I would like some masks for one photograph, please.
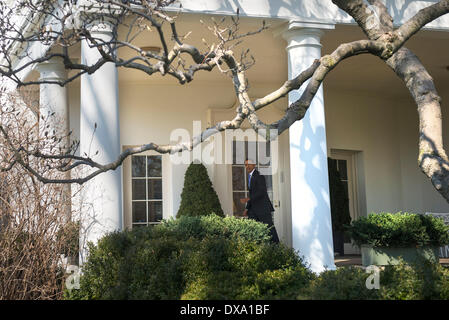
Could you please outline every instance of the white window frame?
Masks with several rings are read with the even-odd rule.
[[[152,201],[150,200],[132,200],[132,180],[137,178],[132,178],[132,156],[161,156],[162,174],[161,178],[154,178],[157,179],[161,179],[162,183],[162,200],[153,200],[162,202],[162,219],[166,219],[169,215],[168,210],[168,202],[169,198],[167,193],[168,189],[167,183],[169,182],[168,177],[167,156],[153,151],[148,151],[127,157],[123,163],[123,214],[124,228],[128,229],[132,229],[134,225],[142,225],[142,226],[159,224],[161,222],[151,222],[133,223],[132,218],[132,203],[138,201]],[[154,179],[151,177],[142,177],[139,179]],[[123,149],[126,149],[135,146],[124,146]],[[148,186],[146,182],[146,196],[147,198]],[[147,210],[147,220],[148,218],[148,208]]]
[[[236,164],[232,163],[230,167],[230,171],[231,181],[230,185],[231,193],[231,205],[232,215],[237,216],[234,212],[234,193],[245,193],[244,197],[249,197],[249,193],[247,183],[247,175],[244,163],[240,164],[240,163]],[[244,190],[234,190],[233,181],[233,167],[242,167],[244,174]],[[256,143],[256,157],[260,156],[258,150],[258,144],[262,141],[244,140],[245,141],[239,140],[233,140],[232,145],[232,152],[234,152],[234,143],[240,142],[241,143],[248,142],[252,142]],[[271,195],[270,199],[273,203],[274,199],[274,178],[272,173],[271,178],[272,191],[268,191],[269,196]],[[260,168],[271,168],[272,162],[272,159],[269,165],[260,165],[257,159],[251,159],[257,161],[256,168],[260,173]],[[270,150],[270,159],[272,158],[271,149]],[[234,160],[234,154],[232,158]],[[266,142],[269,143],[271,142]]]

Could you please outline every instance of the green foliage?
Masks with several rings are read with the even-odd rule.
[[[278,245],[265,242],[261,243],[251,242],[240,239],[228,241],[222,238],[206,238],[202,243],[202,248],[191,255],[186,267],[186,288],[180,299],[232,299],[236,300],[259,299],[296,299],[297,295],[305,288],[314,276],[303,264],[301,260],[293,250],[282,245]]]
[[[295,299],[302,289],[306,287],[314,276],[304,265],[301,259],[293,249],[280,245],[270,243],[268,228],[263,224],[245,219],[229,218],[221,218],[217,216],[205,216],[201,217],[183,217],[179,219],[166,221],[159,225],[109,234],[100,240],[96,246],[91,246],[88,260],[83,268],[83,273],[80,279],[80,290],[65,291],[65,299]]]
[[[332,271],[326,271],[317,276],[310,271],[296,251],[283,245],[272,244],[269,240],[269,233],[266,225],[244,219],[223,218],[213,215],[198,217],[184,217],[174,220],[164,221],[159,225],[112,233],[101,239],[96,246],[89,245],[90,254],[80,278],[80,290],[67,290],[64,295],[66,299],[230,299],[238,300],[275,299],[449,299],[449,270],[429,262],[411,265],[403,263],[387,267],[380,272],[380,289],[366,289],[366,281],[370,274],[358,267],[345,267]]]
[[[381,276],[379,295],[380,299],[393,300],[408,300],[449,299],[449,269],[443,267],[439,264],[426,261],[418,264],[407,264],[402,261],[399,265],[386,267]]]
[[[407,300],[440,299],[445,300],[449,299],[449,270],[436,263],[408,264],[403,262],[398,265],[386,267],[379,272],[380,289],[368,289],[365,283],[371,274],[359,267],[349,266],[323,272],[318,277],[312,274],[302,267],[297,268],[290,266],[258,273],[256,278],[251,278],[246,275],[242,277],[235,273],[227,271],[220,271],[213,273],[208,273],[203,276],[197,277],[197,281],[192,281],[182,297],[184,299],[302,299],[325,300]]]
[[[155,232],[159,232],[163,234],[168,234],[180,240],[185,240],[191,237],[202,239],[206,237],[218,237],[233,238],[238,236],[246,240],[259,242],[264,241],[268,241],[271,239],[269,231],[265,224],[259,223],[251,219],[239,219],[232,217],[227,217],[223,218],[213,214],[212,215],[195,217],[187,216],[183,216],[177,219],[173,219],[165,220],[162,224],[155,226]]]
[[[323,272],[321,275],[311,282],[309,288],[305,291],[308,299],[331,300],[370,300],[374,299],[387,300],[409,300],[440,299],[447,300],[449,297],[449,269],[442,267],[440,264],[428,262],[417,264],[407,264],[402,261],[400,264],[386,267],[379,272],[379,289],[367,289],[366,284],[366,280],[372,273],[368,272],[358,267],[343,267],[336,270]]]
[[[329,189],[330,197],[330,201],[332,224],[333,231],[344,231],[345,226],[350,224],[351,220],[349,208],[349,201],[346,188],[341,180],[339,172],[337,169],[335,161],[331,161],[334,159],[328,158]]]
[[[213,187],[208,175],[207,170],[203,164],[196,164],[192,163],[189,166],[185,174],[184,185],[181,197],[181,203],[176,217],[187,216],[193,216],[208,215],[213,213],[220,216],[224,216],[219,199]]]
[[[320,300],[355,300],[378,299],[378,292],[375,290],[370,290],[366,288],[366,280],[370,274],[365,272],[363,269],[351,266],[349,267],[343,267],[336,270],[331,270],[323,272],[320,276],[313,281],[308,291],[308,298]]]
[[[120,277],[123,270],[122,267],[126,262],[126,256],[134,237],[129,231],[112,233],[99,240],[96,246],[89,242],[89,259],[83,267],[84,273],[80,278],[80,290],[66,290],[64,293],[64,299],[123,299],[126,295],[126,287]]]
[[[442,219],[436,218],[430,215],[425,215],[399,212],[394,214],[388,213],[371,214],[366,217],[362,217],[357,220],[352,222],[348,231],[355,243],[359,246],[363,244],[370,245],[374,247],[389,247],[394,246],[398,247],[413,246],[432,246],[437,247],[449,244],[449,227],[445,225]]]

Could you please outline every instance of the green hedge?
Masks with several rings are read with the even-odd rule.
[[[80,290],[65,291],[65,298],[70,299],[295,299],[314,277],[294,250],[281,245],[269,243],[269,232],[266,226],[254,221],[244,219],[210,217],[183,217],[179,219],[166,221],[157,226],[140,228],[110,234],[101,239],[96,246],[91,245],[89,258],[83,267],[83,273],[80,279]]]
[[[436,218],[430,215],[425,215],[399,212],[394,214],[390,213],[374,213],[370,214],[366,217],[362,217],[352,222],[347,230],[351,237],[357,245],[370,245],[376,247],[388,247],[395,246],[399,247],[412,246],[431,246],[438,247],[449,244],[449,227],[445,225],[442,219]]]
[[[191,256],[186,273],[188,279],[185,290],[180,299],[198,299],[203,300],[207,299],[220,300],[230,299],[237,300],[270,299],[296,299],[299,293],[305,288],[314,276],[302,263],[293,250],[286,247],[267,243],[258,244],[241,240],[235,241],[224,241],[220,238],[213,241],[206,241],[204,250],[198,250]]]
[[[172,219],[166,220],[161,224],[154,227],[155,237],[158,232],[162,236],[167,234],[180,240],[185,240],[192,237],[200,239],[207,237],[218,237],[233,238],[238,236],[246,240],[259,242],[270,241],[271,237],[268,229],[265,224],[259,223],[251,219],[240,219],[233,217],[227,217],[223,218],[213,214],[211,215],[194,217],[190,216],[183,216],[177,219]]]
[[[80,290],[65,291],[65,299],[228,299],[241,300],[268,299],[347,299],[351,300],[378,299],[449,299],[449,270],[439,265],[428,262],[418,265],[409,265],[402,263],[396,266],[388,266],[380,272],[380,289],[366,289],[366,281],[370,274],[357,267],[346,267],[324,272],[317,276],[308,269],[295,251],[285,246],[270,243],[266,225],[245,219],[206,216],[202,217],[183,217],[179,219],[165,221],[159,225],[109,234],[100,240],[96,246],[91,245],[89,258],[83,268],[83,273],[80,279]]]
[[[366,273],[363,269],[352,266],[340,268],[336,270],[329,270],[322,273],[310,285],[306,298],[318,300],[363,300],[378,299],[378,294],[377,290],[370,290],[366,288],[366,280],[370,274]]]
[[[407,264],[402,262],[398,265],[392,266],[388,266],[380,270],[379,275],[379,289],[367,289],[366,284],[366,280],[371,274],[358,267],[348,267],[340,268],[334,271],[327,271],[322,273],[319,277],[312,281],[307,291],[307,298],[321,300],[419,300],[430,299],[437,300],[441,299],[445,300],[449,299],[449,269],[443,267],[439,264],[427,262],[420,264]]]

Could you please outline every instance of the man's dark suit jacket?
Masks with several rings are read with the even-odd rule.
[[[256,170],[254,170],[251,179],[249,187],[249,196],[250,200],[247,202],[248,216],[249,217],[262,222],[266,222],[269,218],[271,221],[271,213],[274,209],[268,195],[266,187],[265,177]]]
[[[260,174],[256,169],[254,171],[251,177],[249,188],[249,199],[250,199],[247,203],[246,208],[248,211],[248,217],[257,221],[267,224],[270,228],[270,232],[273,242],[278,243],[279,241],[277,233],[274,226],[272,217],[271,213],[274,209],[267,193],[266,184],[264,176]]]

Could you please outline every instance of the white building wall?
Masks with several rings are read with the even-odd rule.
[[[402,203],[401,186],[401,173],[399,160],[398,137],[396,122],[396,113],[389,100],[382,100],[377,96],[369,96],[365,94],[358,94],[353,92],[341,93],[325,91],[326,109],[326,121],[328,145],[328,149],[336,149],[362,151],[365,170],[366,205],[368,213],[372,211],[377,212],[385,210],[391,210],[396,211],[401,210]]]
[[[444,199],[433,187],[429,179],[422,173],[417,164],[418,154],[418,135],[419,123],[417,111],[412,98],[402,101],[397,110],[397,117],[400,130],[400,146],[402,186],[403,210],[422,212],[449,212],[449,205]],[[440,91],[439,93],[442,98],[443,130],[443,140],[446,145],[446,151],[449,140],[449,130],[447,130],[449,124],[449,120],[447,116],[449,109],[448,99],[449,97],[448,91]],[[444,84],[438,84],[443,86],[439,89],[444,89]]]
[[[165,85],[160,83],[144,82],[125,82],[120,85],[120,98],[121,138],[122,146],[134,146],[152,142],[160,144],[170,143],[170,136],[175,129],[182,129],[188,131],[189,135],[193,135],[193,121],[201,121],[202,129],[206,129],[208,122],[208,109],[225,105],[229,101],[233,102],[234,93],[230,83],[204,83],[200,81],[186,86],[181,86],[177,83]],[[170,158],[166,156],[168,164],[164,173],[164,179],[170,180],[164,191],[164,198],[168,204],[164,208],[164,217],[175,216],[179,208],[184,179],[184,175],[188,165],[184,164],[175,165],[170,162]],[[215,165],[206,165],[208,172],[221,203],[223,209],[226,214],[232,214],[232,185],[230,165],[217,164]],[[275,109],[275,111],[265,111],[261,113],[262,119],[272,122],[278,119],[281,115],[280,111]],[[214,117],[214,122],[231,119],[235,115],[232,107],[229,111]],[[263,92],[275,89],[274,87],[268,88],[261,86]],[[257,85],[253,84],[253,91],[257,91]],[[223,161],[225,139],[223,135]],[[279,104],[286,104],[286,100],[281,100]],[[289,174],[284,171],[284,176]],[[233,103],[227,106],[233,107]],[[248,128],[247,123],[243,127]]]
[[[363,179],[365,183],[365,194],[359,195],[359,199],[365,199],[366,213],[383,211],[440,212],[449,212],[449,206],[433,188],[427,178],[422,174],[417,165],[417,143],[418,121],[416,109],[411,99],[401,101],[365,93],[341,93],[325,89],[327,141],[329,149],[338,149],[362,151],[360,157],[363,161]],[[136,84],[122,84],[120,89],[121,146],[142,144],[147,142],[167,143],[171,130],[177,128],[184,128],[192,132],[192,119],[207,122],[206,107],[215,104],[216,98],[221,96],[223,100],[229,99],[226,90],[218,86],[207,86],[202,89],[200,84],[186,86],[164,87],[160,85]],[[291,244],[291,221],[288,215],[290,202],[289,191],[289,172],[288,137],[284,134],[281,138],[281,144],[285,148],[279,150],[284,159],[279,176],[279,199],[284,216],[281,224],[278,216],[274,218],[279,234],[285,239],[286,243]],[[169,180],[164,185],[164,196],[168,203],[163,211],[174,217],[179,207],[184,175],[187,166],[167,166],[164,174]],[[232,195],[229,191],[232,183],[229,172],[224,165],[219,164],[209,173],[225,213],[230,214]],[[71,128],[76,138],[79,134],[79,88],[74,84],[70,88],[70,110]],[[449,141],[448,130],[445,130],[445,141]],[[447,128],[449,124],[446,120],[442,127]],[[224,115],[220,121],[230,117]],[[272,120],[277,116],[273,113]]]
[[[372,92],[354,92],[348,91],[324,90],[328,150],[337,149],[361,151],[360,156],[366,194],[358,196],[365,201],[366,212],[394,211],[435,212],[449,212],[449,206],[433,188],[430,183],[417,167],[417,134],[418,126],[416,108],[411,99],[399,100]],[[162,81],[130,81],[128,76],[126,81],[120,81],[120,129],[122,146],[132,146],[152,142],[163,144],[169,142],[170,133],[176,128],[184,128],[192,135],[192,120],[201,121],[205,130],[209,118],[207,112],[209,108],[231,107],[235,101],[235,95],[230,81],[207,81],[195,80],[189,84],[181,86],[173,79],[166,79]],[[164,198],[168,204],[163,211],[174,217],[179,207],[184,175],[187,165],[164,167],[168,181],[164,182]],[[208,166],[208,170],[225,212],[230,213],[231,209],[229,205],[232,200],[230,174],[223,165]],[[283,212],[290,212],[289,179],[289,169],[288,138],[285,134],[282,139],[284,161],[278,176],[281,205]],[[69,87],[71,128],[79,138],[79,86],[75,83]],[[263,83],[266,79],[258,78],[259,83],[250,78],[253,97],[261,96],[274,89],[281,84]],[[286,215],[280,224],[279,218],[275,217],[276,226],[280,235],[288,244],[291,240],[291,218]],[[333,12],[332,4],[325,9],[317,10],[324,1],[316,1],[315,5],[308,9],[309,19],[317,12],[325,13]],[[405,5],[395,11],[397,16],[405,16],[412,6]],[[270,122],[279,119],[279,110],[265,115]],[[285,61],[285,69],[280,71],[286,76],[287,62],[283,46],[279,51]],[[231,113],[215,120],[231,119]],[[261,16],[266,8],[262,5],[258,10]],[[241,6],[254,3],[250,1],[239,2]],[[278,16],[287,7],[283,7],[273,16]],[[220,1],[210,1],[206,3],[220,5]],[[284,100],[279,102],[280,108],[288,103]],[[340,22],[349,23],[343,15]],[[252,16],[249,6],[246,15]],[[449,124],[446,120],[443,127],[447,128]],[[119,78],[123,71],[119,69]],[[445,140],[449,141],[448,135]]]
[[[418,117],[415,105],[412,99],[398,99],[386,97],[373,93],[364,93],[325,91],[327,139],[329,148],[360,151],[363,159],[364,172],[359,173],[364,175],[366,195],[366,213],[386,211],[392,212],[403,211],[422,213],[429,211],[434,212],[449,212],[449,205],[434,189],[427,177],[421,172],[417,165],[418,149]],[[449,133],[445,130],[445,141],[449,141]],[[445,120],[442,127],[447,128],[449,121]],[[443,104],[445,111],[449,108]]]

